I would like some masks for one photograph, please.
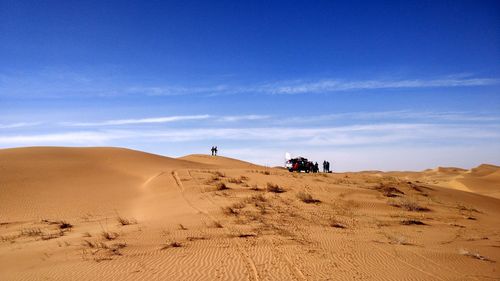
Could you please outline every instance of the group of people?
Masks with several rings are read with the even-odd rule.
[[[329,162],[325,160],[323,163],[323,172],[328,173],[330,172],[330,162]],[[317,166],[317,163],[316,164]]]
[[[211,151],[211,155],[213,156],[217,156],[218,149],[217,146],[212,146]]]

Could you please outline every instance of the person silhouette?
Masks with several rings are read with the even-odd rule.
[[[216,145],[214,148],[215,157],[216,156],[217,156],[218,149]]]
[[[211,155],[214,156],[215,148],[216,147],[212,146],[211,151]]]

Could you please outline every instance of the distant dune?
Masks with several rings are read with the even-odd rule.
[[[178,158],[171,158],[122,148],[102,147],[88,148],[29,147],[0,150],[0,280],[350,280],[357,279],[380,280],[499,280],[500,241],[500,167],[485,164],[471,170],[449,167],[442,167],[421,172],[385,172],[375,171],[323,174],[291,173],[284,169],[263,167],[235,159],[196,154]]]

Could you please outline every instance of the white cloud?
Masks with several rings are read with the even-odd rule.
[[[280,143],[284,144],[295,143],[313,146],[342,146],[363,145],[367,146],[380,144],[397,143],[408,141],[416,142],[423,141],[447,141],[452,143],[462,140],[484,140],[489,139],[500,140],[500,128],[496,125],[478,127],[474,126],[451,125],[441,124],[386,123],[384,124],[375,124],[329,127],[306,128],[286,127],[240,128],[210,128],[143,130],[113,130],[74,132],[67,132],[51,134],[36,134],[13,136],[0,136],[0,144],[20,145],[52,142],[56,145],[60,142],[78,143],[93,142],[100,142],[112,140],[131,140],[137,142],[191,142],[213,140],[240,141],[251,141],[255,143]]]
[[[260,91],[276,94],[293,94],[316,93],[322,93],[342,91],[355,90],[389,89],[394,88],[423,88],[446,87],[484,86],[498,84],[500,79],[486,78],[448,78],[446,79],[438,79],[424,80],[420,79],[408,80],[368,80],[348,81],[333,79],[326,79],[306,82],[302,81],[290,82],[286,83],[282,82],[268,85],[262,87]]]
[[[64,71],[51,70],[46,72],[36,73],[0,74],[0,96],[7,96],[19,98],[37,97],[42,98],[77,97],[143,96],[203,95],[252,94],[291,94],[330,93],[344,91],[383,89],[399,89],[406,88],[410,89],[484,86],[499,84],[500,78],[474,77],[467,75],[459,75],[433,78],[429,79],[382,79],[348,80],[331,77],[313,80],[307,79],[276,81],[270,83],[260,82],[253,83],[198,85],[146,84],[132,84],[123,82],[123,78],[106,74],[100,76],[75,73]]]
[[[250,121],[261,120],[270,118],[270,116],[266,115],[240,115],[238,116],[223,116],[218,118],[218,121],[229,122],[246,121]]]
[[[40,122],[17,122],[19,123],[1,124],[0,125],[0,129],[4,129],[19,128],[34,126],[41,124]]]
[[[63,125],[74,126],[107,126],[126,125],[143,124],[166,123],[183,121],[194,120],[199,120],[206,119],[210,118],[210,115],[189,115],[185,116],[179,116],[157,117],[150,118],[132,119],[127,119],[109,120],[98,122],[68,122],[62,123]]]

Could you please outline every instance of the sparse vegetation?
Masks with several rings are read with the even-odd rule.
[[[104,239],[109,240],[113,240],[117,238],[119,236],[118,233],[114,232],[106,231],[102,231],[101,234]]]
[[[347,227],[336,219],[335,218],[331,218],[329,221],[329,226],[331,227],[343,229]]]
[[[251,186],[250,190],[257,191],[262,191],[262,189],[260,188],[255,184]]]
[[[170,242],[162,247],[161,250],[164,250],[170,248],[178,248],[184,246],[179,242],[175,241],[171,241],[173,242]]]
[[[385,197],[396,197],[400,195],[404,195],[404,192],[392,186],[390,186],[382,183],[377,187],[375,189],[382,193]]]
[[[216,184],[216,189],[219,191],[225,190],[229,189],[225,183],[221,182],[220,182]]]
[[[223,173],[219,171],[215,171],[214,174],[214,175],[220,178],[222,178],[226,177],[225,173]]]
[[[267,186],[267,191],[269,192],[278,193],[282,193],[286,191],[281,187],[276,184],[270,183],[268,181]]]
[[[70,223],[65,221],[60,221],[59,224],[58,223],[60,229],[70,229],[74,226]]]
[[[397,201],[395,200],[388,200],[387,204],[394,207],[401,208],[408,211],[423,212],[430,211],[430,209],[426,207],[424,207],[418,204],[418,202],[414,201],[416,200],[405,198],[402,199]]]
[[[30,237],[41,236],[43,233],[40,228],[24,228],[26,229],[22,229],[20,234],[22,235],[20,236],[26,236]]]
[[[298,198],[303,202],[308,204],[315,203],[319,203],[322,202],[318,199],[313,198],[311,194],[309,193],[304,192],[300,192],[297,194],[297,198]]]
[[[132,225],[133,224],[137,224],[137,220],[133,219],[134,218],[130,219],[120,216],[119,217],[118,215],[117,220],[122,226]]]
[[[84,240],[82,243],[84,247],[90,249],[90,253],[93,257],[94,261],[98,262],[106,260],[111,260],[113,256],[121,256],[122,254],[120,250],[126,247],[128,245],[124,242],[114,243],[110,245],[103,242]],[[82,251],[84,256],[89,252],[84,249]]]
[[[235,178],[229,178],[228,181],[230,183],[238,184],[242,184],[243,182],[242,180]]]
[[[463,205],[464,204],[459,203],[458,205],[457,203],[457,209],[460,211],[472,213],[472,212],[481,213],[478,210],[472,207]]]
[[[484,256],[479,254],[478,252],[474,252],[464,249],[460,249],[459,252],[462,255],[470,257],[476,259],[484,261],[494,262],[494,261]]]
[[[223,225],[218,221],[214,221],[212,224],[213,227],[216,228],[223,228]]]
[[[222,208],[222,212],[226,215],[230,215],[235,216],[239,214],[239,210],[234,208],[230,206],[227,206]]]
[[[419,220],[415,219],[404,219],[400,221],[400,224],[405,225],[426,225],[426,224]]]

